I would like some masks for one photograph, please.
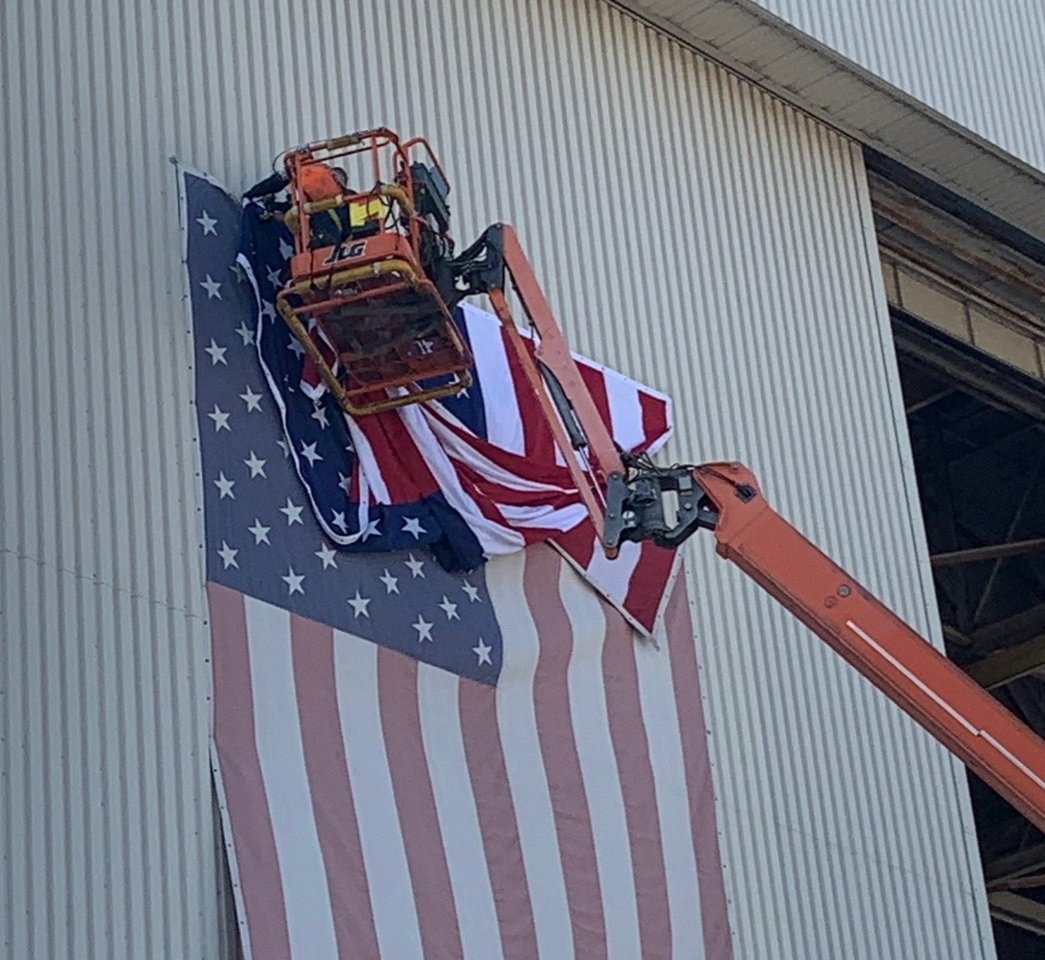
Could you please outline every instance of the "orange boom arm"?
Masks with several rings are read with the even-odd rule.
[[[718,519],[713,528],[718,553],[738,566],[1031,821],[1045,831],[1045,742],[795,529],[765,502],[750,471],[737,464],[721,463],[695,467],[693,476]]]

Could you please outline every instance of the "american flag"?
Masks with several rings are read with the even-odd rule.
[[[188,287],[194,337],[214,682],[214,758],[244,952],[252,960],[363,958],[730,958],[731,948],[697,668],[683,576],[675,579],[653,644],[641,642],[627,621],[561,554],[542,542],[494,559],[471,573],[448,572],[411,535],[407,548],[353,553],[333,547],[310,508],[277,406],[258,361],[253,288],[237,262],[240,206],[209,178],[183,170],[181,180]]]

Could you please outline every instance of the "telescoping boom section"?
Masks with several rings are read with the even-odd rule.
[[[623,542],[648,540],[673,549],[701,528],[713,532],[718,554],[735,564],[913,718],[1041,830],[1045,831],[1045,742],[770,507],[751,471],[736,462],[660,467],[645,457],[622,456],[598,413],[515,230],[502,223],[490,227],[472,245],[456,255],[449,230],[448,181],[424,139],[402,140],[382,127],[309,145],[284,155],[293,200],[287,224],[296,232],[291,277],[278,302],[279,310],[345,411],[356,416],[449,395],[468,384],[471,357],[451,314],[462,297],[485,294],[501,321],[609,557],[614,558]],[[370,159],[373,180],[353,190],[325,176],[331,161],[361,153]],[[520,305],[519,327],[511,303]]]

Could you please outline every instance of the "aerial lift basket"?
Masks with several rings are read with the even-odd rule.
[[[453,299],[453,279],[445,267],[452,253],[447,203],[448,182],[425,139],[401,140],[390,130],[379,128],[312,143],[284,155],[292,202],[286,221],[295,238],[289,280],[277,297],[277,309],[310,357],[324,383],[346,412],[356,416],[459,393],[470,384],[471,354],[447,306]],[[372,181],[350,190],[338,166],[348,161],[357,171],[362,160]],[[310,185],[318,182],[339,185],[317,193]]]

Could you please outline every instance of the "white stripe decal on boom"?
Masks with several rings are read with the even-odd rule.
[[[981,738],[1004,757],[1040,788],[1045,789],[1045,782],[1041,778],[987,732],[973,724],[886,650],[875,640],[851,620],[847,620],[846,625],[885,659],[969,732],[973,735]]]

